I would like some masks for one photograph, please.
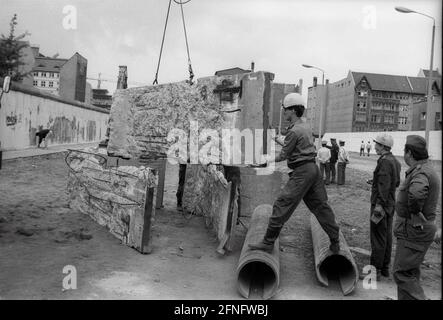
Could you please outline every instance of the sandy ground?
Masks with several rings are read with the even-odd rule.
[[[0,174],[0,299],[207,299],[214,300],[243,298],[237,293],[235,273],[246,230],[242,224],[237,225],[236,244],[232,252],[220,257],[215,251],[217,243],[213,234],[205,228],[204,218],[195,216],[186,217],[175,210],[175,193],[179,168],[168,164],[165,188],[164,209],[157,210],[153,233],[153,252],[147,256],[123,245],[102,227],[81,213],[69,208],[66,181],[68,172],[63,153],[30,158],[4,161]],[[379,282],[376,290],[363,289],[361,280],[351,295],[344,297],[336,285],[322,287],[316,280],[309,221],[309,211],[301,204],[283,229],[280,239],[280,289],[273,299],[383,299],[396,297],[396,286],[390,278]],[[368,231],[369,187],[364,181],[370,177],[376,163],[376,157],[362,158],[352,154],[351,164],[347,171],[347,186],[328,185],[328,196],[349,246],[370,250]],[[422,281],[426,292],[431,299],[441,299],[441,246],[433,244],[422,267]],[[68,265],[75,266],[77,273],[77,289],[63,290],[63,268]],[[360,269],[369,262],[369,257],[356,253],[355,258]],[[441,198],[437,220],[441,226]],[[247,218],[242,218],[243,225],[248,225]]]

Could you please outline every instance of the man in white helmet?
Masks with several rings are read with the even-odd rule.
[[[370,263],[377,269],[377,278],[380,279],[380,276],[389,277],[389,267],[391,259],[392,245],[392,229],[395,204],[395,192],[400,183],[400,174],[401,166],[398,160],[392,155],[391,150],[393,143],[393,138],[387,134],[380,134],[374,140],[376,153],[380,156],[377,162],[377,165],[373,174],[371,197],[370,239],[371,245],[371,252]]]
[[[312,132],[309,125],[305,122],[301,118],[305,110],[305,102],[301,95],[297,93],[291,93],[286,95],[283,102],[284,116],[291,124],[288,129],[281,152],[275,159],[268,160],[268,162],[278,162],[286,160],[289,168],[293,170],[289,175],[289,179],[282,192],[274,203],[272,215],[269,220],[267,230],[263,240],[257,243],[249,244],[249,247],[254,250],[263,250],[268,252],[272,252],[276,240],[284,224],[290,217],[302,200],[317,219],[323,229],[329,237],[331,242],[330,249],[333,253],[339,253],[339,228],[335,220],[335,216],[333,211],[329,205],[325,186],[318,167],[315,162],[316,152],[313,141]]]

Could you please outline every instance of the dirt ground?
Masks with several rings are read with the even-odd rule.
[[[66,188],[68,169],[64,161],[64,153],[44,156],[4,161],[0,174],[0,299],[207,299],[211,300],[243,299],[237,292],[235,273],[246,230],[248,220],[242,217],[236,232],[236,244],[232,252],[220,257],[215,251],[217,244],[215,237],[205,226],[204,218],[196,216],[187,217],[175,210],[175,194],[178,177],[178,167],[167,165],[164,201],[164,209],[157,210],[153,231],[153,252],[145,256],[123,245],[102,227],[83,214],[69,208]],[[364,289],[360,280],[352,294],[344,297],[336,285],[332,284],[328,287],[321,286],[315,275],[308,209],[301,204],[283,229],[280,239],[280,286],[274,300],[300,299],[387,299],[396,297],[396,288],[392,278],[379,282],[376,290]],[[369,250],[368,220],[370,189],[366,182],[376,164],[376,155],[366,159],[353,153],[347,172],[347,186],[327,186],[329,200],[349,246]],[[432,299],[441,299],[441,246],[433,243],[422,266],[422,282],[426,293]],[[77,273],[77,289],[63,290],[63,268],[68,265],[75,266]],[[369,262],[369,256],[355,252],[355,259],[360,269]],[[438,207],[438,223],[441,227],[441,198]],[[436,165],[441,178],[441,163]],[[279,169],[285,171],[283,163]]]

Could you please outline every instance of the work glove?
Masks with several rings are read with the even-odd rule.
[[[382,206],[379,204],[377,204],[373,210],[371,214],[371,221],[376,224],[378,224],[384,217],[386,213]]]
[[[284,145],[285,136],[281,135],[274,137],[274,139],[276,142],[282,146]]]
[[[427,221],[427,220],[421,212],[416,213],[418,214],[411,214],[411,222],[413,227],[419,229],[423,230],[423,226]]]

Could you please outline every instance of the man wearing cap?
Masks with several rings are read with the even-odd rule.
[[[389,268],[391,259],[392,247],[392,228],[395,203],[395,192],[400,183],[400,174],[401,166],[399,162],[391,152],[393,144],[393,137],[387,134],[380,134],[374,140],[376,153],[380,156],[377,161],[377,165],[373,173],[371,196],[370,236],[371,250],[370,264],[376,268],[377,274],[377,279],[380,280],[381,276],[389,277]]]
[[[339,244],[339,228],[335,220],[335,215],[327,201],[328,199],[324,183],[321,177],[319,169],[315,162],[316,153],[313,141],[312,131],[305,121],[301,118],[305,110],[305,102],[301,95],[297,93],[291,93],[285,96],[283,103],[285,117],[291,124],[285,138],[281,153],[273,159],[269,159],[267,163],[287,160],[288,167],[293,170],[289,175],[289,179],[282,192],[274,203],[272,214],[269,220],[266,232],[262,241],[249,244],[250,249],[271,252],[284,224],[290,217],[302,200],[313,214],[315,215],[319,223],[330,239],[330,245],[329,249],[334,253],[338,253],[340,249]]]
[[[345,174],[346,166],[349,162],[349,156],[347,150],[344,148],[345,142],[341,140],[339,140],[339,146],[340,144],[338,157],[337,172],[337,185],[341,185],[345,184]]]
[[[396,205],[397,218],[395,222],[394,233],[397,239],[393,270],[394,279],[397,285],[398,300],[422,300],[427,299],[420,284],[420,266],[430,245],[434,240],[437,228],[435,224],[436,210],[438,199],[440,192],[439,178],[428,158],[425,138],[417,135],[408,135],[404,150],[404,159],[409,168],[406,172],[405,179],[399,189]]]
[[[320,171],[322,180],[324,179],[324,174],[326,171],[326,177],[325,184],[329,186],[330,180],[330,163],[331,153],[330,151],[327,147],[326,149],[327,141],[322,141],[322,147],[318,150],[317,155],[317,159],[318,157]]]
[[[338,146],[335,138],[330,138],[331,144],[331,146],[327,146],[326,144],[326,148],[330,149],[331,154],[330,163],[330,167],[331,179],[330,183],[333,184],[335,183],[336,171],[336,164],[338,160],[339,148],[339,146]]]

